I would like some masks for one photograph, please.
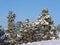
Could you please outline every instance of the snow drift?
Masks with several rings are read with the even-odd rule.
[[[24,44],[21,45],[60,45],[60,39],[56,40],[54,40],[42,41],[30,43]]]

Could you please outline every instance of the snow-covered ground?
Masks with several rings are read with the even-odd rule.
[[[21,45],[60,45],[60,39],[56,40],[54,40],[42,41],[30,43],[24,44]]]

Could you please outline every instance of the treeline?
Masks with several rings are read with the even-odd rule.
[[[48,9],[46,8],[44,8],[41,13],[38,17],[38,20],[34,22],[33,21],[30,25],[30,20],[28,19],[25,20],[25,22],[18,21],[20,22],[15,23],[15,21],[14,21],[16,16],[15,15],[14,13],[10,11],[7,18],[8,20],[8,25],[7,29],[3,29],[0,25],[0,41],[1,45],[5,44],[3,45],[7,44],[5,45],[16,45],[24,43],[33,42],[38,41],[47,40],[58,39],[59,37],[57,33],[55,32],[60,29],[58,25],[56,29],[56,26],[54,24],[54,22],[53,22],[51,17],[48,12]]]

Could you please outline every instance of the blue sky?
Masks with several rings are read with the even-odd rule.
[[[14,11],[12,12],[16,14],[16,17],[15,22],[20,21],[25,21],[26,18],[29,18],[31,22],[35,21],[35,19],[36,21],[43,8],[48,8],[49,12],[50,16],[51,14],[52,19],[56,25],[60,24],[60,0],[0,0],[0,25],[3,25],[5,28],[7,25],[7,18],[6,18],[8,15],[9,11]]]

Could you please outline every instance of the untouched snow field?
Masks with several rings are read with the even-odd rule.
[[[56,40],[51,40],[45,41],[33,42],[32,43],[22,44],[23,45],[60,45],[60,39]]]

